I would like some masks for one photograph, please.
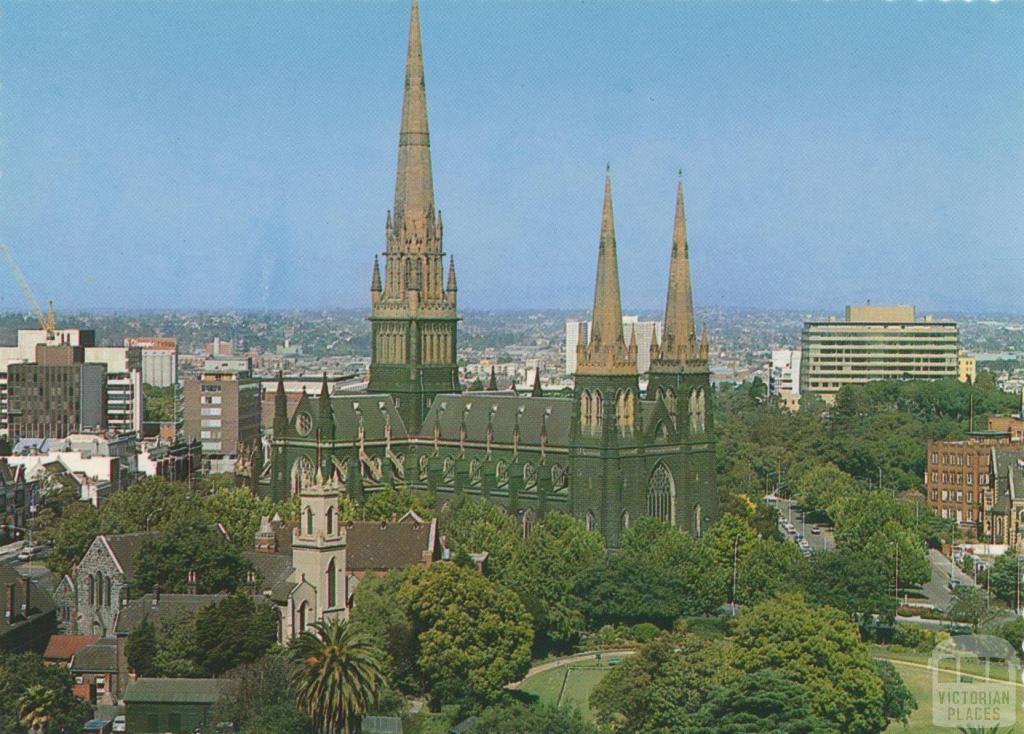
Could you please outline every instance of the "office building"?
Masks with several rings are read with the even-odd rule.
[[[200,440],[204,459],[218,458],[231,459],[237,456],[241,448],[251,446],[260,439],[260,380],[251,376],[251,363],[245,358],[208,359],[199,378],[186,380],[184,391],[184,432],[186,441]]]
[[[965,353],[961,353],[958,359],[958,378],[960,382],[973,384],[976,380],[977,376],[977,362],[976,358],[970,356]]]
[[[649,370],[651,359],[651,344],[661,341],[663,321],[641,321],[638,316],[624,315],[622,320],[625,337],[627,342],[635,336],[637,343],[637,351],[638,369],[639,373],[645,373]],[[583,329],[582,334],[585,344],[589,341],[591,321],[568,320],[566,324],[565,341],[565,368],[567,376],[576,372],[576,353],[579,342],[581,324]]]
[[[18,438],[26,436],[45,438],[58,438],[84,428],[102,428],[115,433],[142,433],[143,404],[141,348],[96,346],[94,330],[58,329],[49,336],[45,330],[18,330],[16,345],[0,346],[0,434]],[[46,406],[46,401],[36,401],[32,407],[34,418],[29,432],[16,433],[11,430],[10,375],[16,365],[39,364],[37,350],[40,346],[58,350],[46,352],[46,361],[56,368],[55,360],[102,367],[103,416],[98,420],[88,412],[94,408],[96,392],[92,387],[98,368],[90,367],[82,372],[87,382],[83,399],[87,401],[85,422],[69,423],[66,409],[68,397],[65,393],[49,412],[38,412]],[[29,372],[42,380],[43,372],[22,367],[14,371],[30,380]],[[32,399],[33,391],[41,386],[23,383],[24,387],[33,388],[28,391],[22,390],[19,400]],[[49,430],[48,425],[71,426],[52,434],[36,433],[35,430]],[[24,429],[26,420],[22,418],[20,424]]]
[[[800,374],[801,354],[800,350],[784,349],[777,349],[772,351],[769,375],[769,391],[772,396],[793,396],[800,398]]]
[[[141,351],[141,361],[142,379],[144,383],[157,387],[165,387],[177,384],[177,339],[170,337],[129,337],[124,340],[124,347],[138,347]]]
[[[812,391],[831,403],[842,386],[886,379],[957,379],[959,367],[959,333],[957,323],[933,320],[930,316],[918,321],[913,306],[858,305],[846,307],[846,320],[831,319],[827,321],[805,323],[802,338],[800,386],[801,395]]]

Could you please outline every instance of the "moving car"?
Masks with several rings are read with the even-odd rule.
[[[30,545],[25,545],[17,555],[17,559],[20,561],[29,561],[41,556],[45,549],[42,546]]]

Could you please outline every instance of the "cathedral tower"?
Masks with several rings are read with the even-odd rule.
[[[392,394],[409,431],[418,432],[431,401],[439,393],[461,391],[457,366],[457,292],[454,262],[450,261],[446,284],[441,215],[434,202],[418,5],[415,0],[412,4],[398,154],[394,206],[386,220],[383,278],[375,258],[371,287],[373,344],[368,391]]]
[[[718,508],[717,493],[714,488],[715,465],[708,344],[706,332],[698,343],[696,333],[685,217],[683,183],[678,182],[663,333],[660,345],[652,347],[647,398],[663,401],[676,426],[688,459],[681,496],[689,498],[689,507],[681,503],[677,510],[676,523],[698,536],[707,525],[708,519],[717,517]]]

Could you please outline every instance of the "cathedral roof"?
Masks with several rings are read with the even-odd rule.
[[[360,425],[362,425],[364,441],[384,440],[388,423],[390,422],[392,440],[399,441],[407,438],[408,432],[391,395],[383,394],[354,394],[330,397],[330,403],[335,425],[335,440],[345,442],[358,442]],[[319,399],[306,396],[293,417],[293,426],[297,421],[297,416],[303,412],[308,412],[312,418],[319,418]]]
[[[466,430],[466,441],[486,443],[489,425],[493,433],[492,442],[498,444],[512,444],[517,424],[519,428],[519,443],[525,446],[540,446],[542,431],[546,431],[546,445],[552,447],[569,447],[574,399],[557,397],[537,397],[502,394],[443,394],[435,399],[423,423],[422,436],[427,439],[434,435],[435,426],[439,428],[441,441],[459,441],[463,424]]]

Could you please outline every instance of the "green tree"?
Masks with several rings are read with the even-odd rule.
[[[854,621],[861,622],[866,615],[878,614],[886,622],[894,621],[898,604],[883,565],[861,549],[844,546],[831,551],[815,554],[810,561],[809,570],[802,585],[809,600],[816,604],[828,605],[846,612]]]
[[[235,595],[199,610],[196,621],[197,663],[207,676],[215,677],[240,665],[253,662],[262,657],[276,643],[279,620],[277,610],[268,603],[256,604],[251,596]]]
[[[197,638],[196,612],[189,610],[181,610],[168,619],[162,620],[158,628],[156,652],[153,659],[154,674],[161,677],[202,677],[203,671],[197,662],[200,653]]]
[[[973,586],[960,586],[953,592],[951,604],[948,611],[950,621],[965,624],[970,624],[973,630],[977,631],[979,625],[988,612],[989,604],[984,592]]]
[[[422,519],[430,519],[433,515],[433,503],[428,499],[424,499],[412,491],[406,486],[395,487],[389,485],[371,494],[359,508],[362,520],[387,521],[400,518],[410,511],[415,511]]]
[[[591,708],[599,725],[620,733],[675,734],[684,730],[715,689],[727,684],[739,674],[732,662],[731,645],[723,641],[706,642],[691,634],[659,636],[608,673],[594,689],[590,697]]]
[[[163,422],[175,420],[175,394],[176,386],[172,385],[163,387],[143,383],[144,421],[158,421]]]
[[[803,474],[795,484],[795,495],[805,508],[828,511],[835,504],[838,499],[854,495],[860,491],[856,480],[833,464],[829,463],[812,469]]]
[[[225,529],[230,540],[241,549],[248,549],[252,547],[262,516],[271,517],[281,509],[269,499],[256,497],[248,487],[218,490],[206,496],[203,502],[204,507],[203,514],[213,522],[220,523]]]
[[[49,730],[56,732],[64,731],[77,732],[91,715],[91,706],[75,696],[72,692],[73,679],[68,669],[58,666],[46,666],[39,655],[30,653],[14,654],[0,652],[0,732],[15,734],[24,734],[28,727],[22,720],[22,705],[31,701],[40,701],[46,705],[39,712],[49,718]],[[25,697],[30,689],[35,690],[30,696]],[[36,709],[34,705],[28,708]]]
[[[512,560],[498,579],[517,592],[533,618],[533,626],[538,639],[563,647],[577,639],[584,626],[584,620],[579,601],[572,592],[579,577],[605,557],[604,542],[600,534],[586,529],[578,520],[559,512],[547,514],[543,521],[535,527],[528,538],[515,549]]]
[[[824,734],[835,730],[811,711],[806,690],[799,684],[776,671],[765,670],[745,674],[712,691],[706,701],[691,719],[686,731],[695,734],[714,731],[718,734],[753,734],[763,732],[778,734]]]
[[[316,621],[292,643],[290,653],[293,669],[291,678],[300,711],[311,719],[318,734],[351,734],[358,731],[360,719],[376,702],[386,683],[383,668],[383,657],[380,649],[371,639],[343,621]]]
[[[1021,599],[1024,599],[1024,585],[1021,581],[1021,575],[1024,571],[1024,559],[1012,552],[1007,552],[997,558],[989,572],[991,591],[995,596],[1012,606],[1016,605],[1019,593]]]
[[[383,648],[385,655],[385,668],[391,685],[407,693],[419,693],[422,689],[417,673],[418,641],[409,606],[400,598],[399,591],[409,575],[407,571],[393,571],[382,576],[364,578],[356,588],[351,622],[353,627],[368,634],[371,638],[383,641]]]
[[[893,664],[887,660],[874,659],[875,670],[883,685],[883,714],[888,721],[893,722],[897,721],[906,725],[911,714],[918,708],[916,699],[906,685]]]
[[[19,699],[18,704],[19,716],[22,724],[32,732],[42,734],[47,730],[53,718],[56,704],[56,695],[54,690],[40,684],[33,684],[26,689]]]
[[[47,568],[59,577],[69,574],[72,568],[81,558],[99,532],[100,520],[99,511],[89,502],[77,501],[64,509],[52,535],[53,544],[46,559]]]
[[[521,534],[515,518],[496,505],[482,500],[463,498],[455,503],[447,517],[442,518],[442,523],[446,530],[446,539],[453,554],[463,551],[467,553],[488,552],[488,568],[493,575],[500,578],[516,551],[521,541]]]
[[[515,593],[483,576],[477,570],[450,564],[434,564],[428,567],[413,569],[400,591],[400,597],[410,610],[419,645],[418,665],[423,680],[429,684],[434,703],[493,703],[501,696],[504,686],[523,677],[529,668],[533,633],[530,616]]]
[[[829,607],[809,607],[799,595],[781,597],[761,603],[739,617],[734,628],[738,666],[745,671],[775,670],[804,686],[813,712],[834,727],[849,734],[875,734],[885,727],[883,685],[876,672],[871,658],[861,640],[858,628],[840,611]]]
[[[560,708],[552,705],[528,705],[519,703],[489,707],[478,716],[465,734],[598,734],[598,730],[591,724],[585,721],[577,709]]]
[[[184,524],[172,527],[161,534],[146,539],[139,550],[134,585],[137,594],[146,593],[158,585],[163,592],[185,593],[189,571],[195,571],[198,593],[235,592],[243,586],[251,565],[243,559],[238,548],[226,539],[217,528],[207,525]]]
[[[157,652],[157,643],[158,639],[156,626],[145,618],[141,623],[134,628],[128,636],[125,645],[126,658],[130,669],[139,677],[151,677],[156,675],[155,659]]]
[[[217,724],[231,723],[235,730],[247,734],[311,734],[313,730],[309,719],[299,713],[291,686],[292,663],[286,655],[271,653],[247,664],[242,665],[228,673],[227,677],[238,683],[217,703],[214,710],[214,719]]]

